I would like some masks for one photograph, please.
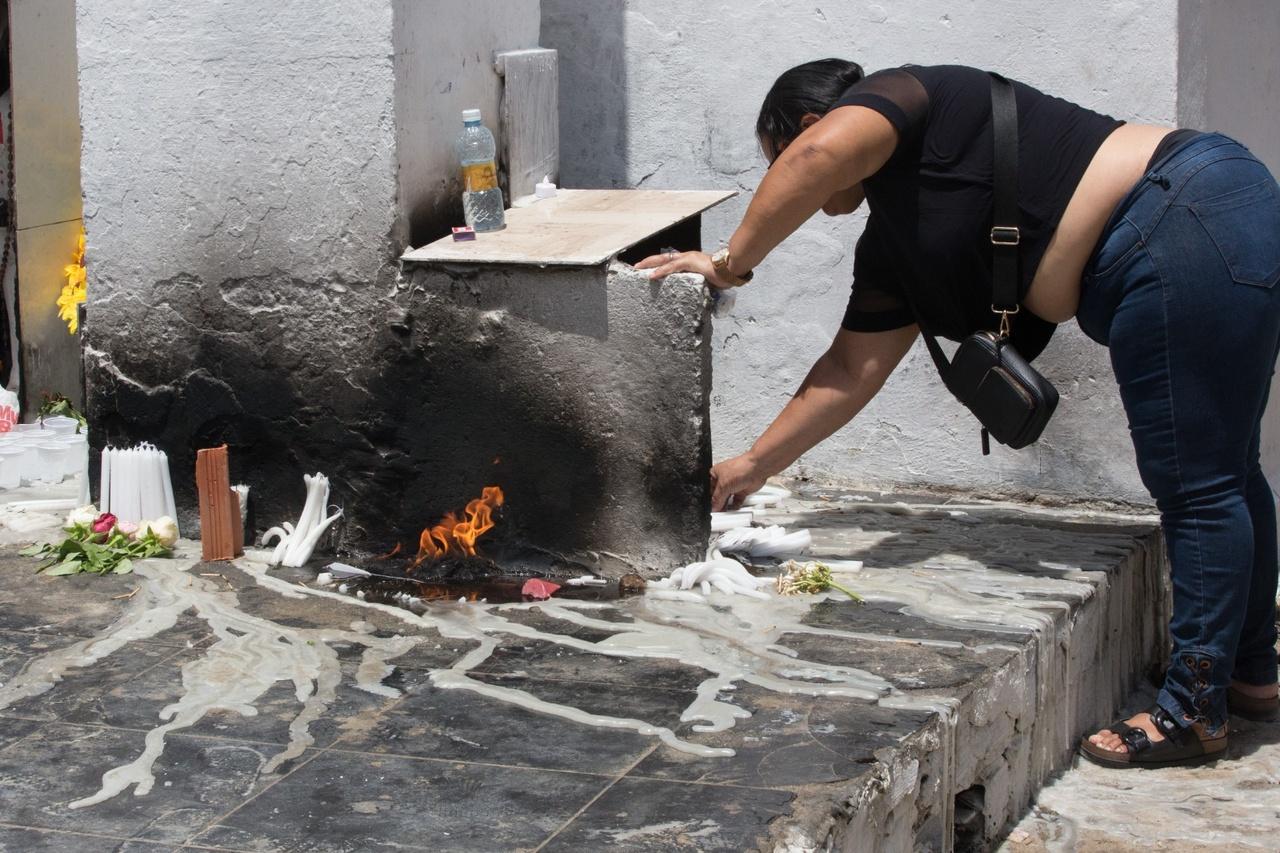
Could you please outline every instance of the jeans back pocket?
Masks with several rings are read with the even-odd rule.
[[[1266,288],[1272,287],[1280,277],[1280,192],[1273,178],[1268,177],[1257,183],[1189,205],[1192,211],[1218,249],[1233,279],[1238,282]]]

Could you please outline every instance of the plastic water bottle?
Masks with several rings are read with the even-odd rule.
[[[497,231],[505,227],[504,203],[501,190],[498,185],[495,160],[496,144],[492,133],[482,124],[480,112],[477,108],[463,111],[464,129],[458,143],[463,179],[463,203],[465,222],[477,232]]]

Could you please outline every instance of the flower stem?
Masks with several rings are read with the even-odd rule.
[[[839,591],[845,594],[854,601],[859,603],[863,603],[863,599],[860,595],[833,581],[829,581],[829,586],[834,589]]]

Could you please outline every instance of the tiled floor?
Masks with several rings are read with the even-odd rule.
[[[48,691],[0,710],[0,851],[297,851],[303,853],[408,850],[452,851],[745,850],[771,846],[779,821],[795,814],[802,803],[839,802],[894,749],[932,720],[928,711],[903,711],[848,699],[777,694],[745,683],[723,698],[752,713],[728,731],[699,735],[679,719],[706,672],[674,662],[615,658],[510,636],[473,677],[596,713],[622,715],[673,728],[684,738],[737,750],[730,758],[697,758],[633,731],[585,726],[431,683],[429,672],[456,660],[470,645],[433,635],[402,657],[384,683],[402,692],[391,698],[355,689],[358,644],[335,643],[344,673],[330,709],[309,727],[315,743],[273,772],[263,768],[290,740],[289,728],[300,707],[294,684],[279,681],[256,704],[256,715],[221,710],[167,736],[149,794],[126,792],[99,804],[73,810],[68,804],[97,791],[103,773],[134,760],[183,688],[183,665],[200,658],[211,642],[207,624],[190,611],[171,629],[74,671]],[[799,634],[787,641],[803,658],[866,668],[907,689],[959,694],[1011,659],[1010,635],[957,630],[905,615],[893,603],[852,604],[833,600],[812,610],[809,624],[877,634],[890,642],[852,642]],[[0,558],[0,684],[41,655],[107,631],[140,579],[128,576],[53,578],[32,575],[32,562],[9,553]],[[414,630],[395,618],[352,602],[286,598],[229,565],[197,567],[235,596],[241,610],[280,624],[305,628],[368,623],[379,637]],[[562,627],[590,643],[605,638],[605,631]]]

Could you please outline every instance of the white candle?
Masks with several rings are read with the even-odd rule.
[[[111,494],[111,462],[114,450],[110,447],[105,447],[102,452],[101,456],[99,505],[102,512],[110,512]]]
[[[175,526],[177,526],[177,517],[176,506],[173,493],[170,470],[166,453],[160,452],[161,464],[162,489],[165,508],[165,515],[174,520]]]

